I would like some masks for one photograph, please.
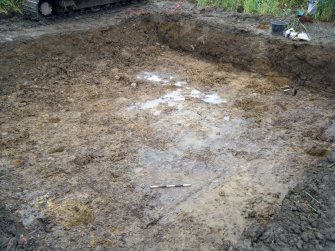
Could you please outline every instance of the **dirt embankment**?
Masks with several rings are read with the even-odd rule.
[[[296,42],[272,35],[269,23],[272,18],[229,13],[216,9],[210,9],[200,8],[188,3],[183,3],[180,8],[176,9],[176,2],[150,2],[145,5],[131,6],[123,11],[119,10],[99,13],[48,22],[45,26],[17,18],[12,21],[7,21],[0,25],[0,30],[3,30],[0,39],[4,41],[23,40],[46,35],[56,35],[62,33],[69,33],[78,31],[101,30],[123,22],[126,18],[135,19],[150,28],[150,36],[154,36],[174,49],[179,49],[209,58],[217,62],[230,63],[237,67],[254,72],[271,75],[285,75],[294,79],[296,85],[305,85],[323,89],[334,90],[335,76],[335,47],[334,43],[335,35],[334,26],[325,24],[317,24],[306,25],[312,38],[312,42]]]
[[[153,25],[153,29],[156,29],[160,39],[174,49],[179,49],[211,58],[218,62],[229,63],[246,70],[266,74],[278,74],[292,77],[297,85],[305,85],[323,89],[335,90],[335,47],[334,43],[323,44],[312,44],[300,42],[293,42],[280,37],[264,36],[257,34],[255,29],[249,27],[237,28],[232,21],[215,18],[203,18],[194,16],[178,15],[151,15],[146,18],[148,25]]]

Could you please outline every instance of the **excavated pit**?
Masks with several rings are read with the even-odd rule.
[[[301,180],[305,169],[313,166],[327,155],[334,141],[334,47],[293,43],[280,39],[258,36],[246,31],[224,26],[210,19],[202,20],[180,15],[167,15],[151,14],[129,19],[110,28],[42,37],[38,39],[1,44],[1,170],[1,205],[9,220],[16,223],[0,233],[7,238],[11,235],[32,233],[29,244],[32,249],[59,250],[221,250],[237,243],[246,228],[255,223],[266,224],[277,211],[289,188]],[[191,183],[191,188],[150,189],[150,185],[174,184]],[[286,84],[299,89],[295,96],[281,90]]]

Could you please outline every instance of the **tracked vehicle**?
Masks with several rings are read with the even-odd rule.
[[[130,0],[23,0],[23,11],[24,15],[32,19],[39,20],[47,17],[60,15],[77,11],[81,11],[91,9],[96,10],[94,9],[99,9],[103,7],[108,8],[115,5],[122,4],[126,4],[132,1]]]

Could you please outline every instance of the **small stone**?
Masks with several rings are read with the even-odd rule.
[[[298,208],[294,206],[290,206],[291,211],[296,212],[294,211],[298,211]]]
[[[280,193],[279,192],[277,193],[272,194],[272,197],[278,199],[280,198]]]
[[[225,192],[222,190],[220,191],[219,192],[219,196],[223,196],[221,197],[225,196]]]
[[[7,245],[6,251],[13,251],[17,250],[18,243],[16,238],[14,237],[12,238],[11,238]]]
[[[304,243],[300,240],[299,240],[296,245],[299,250],[300,250],[302,249],[302,245]]]
[[[255,211],[251,211],[249,212],[248,213],[248,218],[255,218],[256,216],[256,212]]]
[[[316,239],[321,240],[325,239],[324,238],[324,237],[321,233],[317,232],[315,234]]]
[[[320,245],[316,245],[315,248],[317,251],[322,251],[325,249]]]
[[[116,75],[115,78],[116,80],[120,80],[120,76]]]
[[[11,238],[6,237],[4,236],[0,236],[0,248],[2,248],[6,247],[6,246],[9,242]]]
[[[74,160],[74,163],[80,166],[83,166],[88,164],[93,160],[93,156],[91,155],[85,155],[81,156],[76,156]]]
[[[127,51],[126,50],[122,50],[121,53],[121,57],[126,60],[129,60],[131,58],[131,54]]]
[[[310,238],[309,239],[309,234],[307,232],[303,232],[301,235],[302,240],[306,242],[308,242]]]
[[[306,231],[306,230],[308,227],[306,223],[304,222],[303,221],[300,225],[300,228],[302,232]]]
[[[137,83],[133,82],[132,84],[131,82],[131,87],[136,88],[137,87]]]
[[[319,157],[326,156],[328,153],[329,152],[327,148],[322,146],[313,146],[307,149],[305,149],[305,152],[310,155],[313,156]]]
[[[61,119],[56,117],[52,117],[51,119],[50,117],[48,121],[51,123],[58,123],[62,120]]]
[[[50,154],[55,153],[59,153],[64,151],[65,149],[65,147],[64,146],[60,146],[58,147],[52,148],[47,152]]]
[[[269,231],[264,232],[260,237],[260,240],[263,241],[267,240],[271,235],[271,232]]]
[[[329,155],[327,156],[327,160],[330,164],[334,162],[335,160],[335,151],[331,151]]]
[[[15,160],[11,160],[13,161],[11,162],[14,167],[19,167],[23,166],[24,162],[22,160],[18,159],[13,159]]]
[[[332,234],[331,233],[327,239],[331,241],[335,241],[335,233]]]
[[[255,225],[254,225],[250,227],[245,231],[244,235],[248,238],[250,238],[253,242],[257,242],[260,237],[261,237],[264,232],[264,230],[262,226],[258,224],[257,224]]]
[[[293,225],[291,229],[292,231],[292,232],[296,234],[300,234],[301,232],[300,227],[296,225],[294,225],[294,227]]]
[[[280,236],[280,240],[284,243],[287,243],[288,241],[288,240],[285,234],[281,234]]]
[[[317,222],[314,220],[310,220],[310,225],[315,228],[316,226],[317,228]]]

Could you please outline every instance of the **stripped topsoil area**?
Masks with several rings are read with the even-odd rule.
[[[0,45],[1,124],[0,195],[0,244],[1,249],[52,250],[211,250],[334,250],[334,167],[329,166],[334,160],[332,152],[335,134],[334,97],[334,45],[294,43],[278,38],[273,38],[218,24],[213,18],[202,19],[193,16],[152,13],[137,15],[107,27],[63,34],[46,35],[32,39],[20,39]],[[192,187],[150,190],[150,185],[190,183]],[[288,84],[299,90],[295,96],[280,89]],[[299,182],[303,183],[292,190]]]

